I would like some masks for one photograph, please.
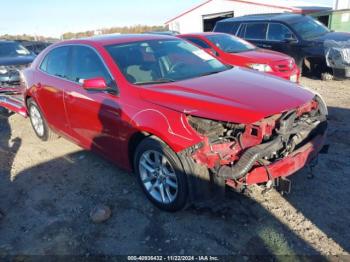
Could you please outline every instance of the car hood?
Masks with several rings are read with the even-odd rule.
[[[277,62],[279,61],[291,59],[290,57],[284,54],[274,51],[263,49],[258,49],[250,51],[237,53],[233,54],[234,55],[238,55],[247,59],[248,60],[250,60],[255,63],[263,63],[268,64],[272,62]]]
[[[347,41],[350,40],[350,33],[340,32],[330,32],[314,39],[315,40],[319,42],[323,42],[327,40],[343,41]]]
[[[266,117],[289,110],[296,108],[310,101],[314,96],[311,92],[304,89],[297,85],[279,78],[262,73],[238,67],[216,74],[173,83],[161,84],[140,87],[140,94],[143,99],[151,103],[196,116],[211,119],[246,124],[256,122]]]
[[[35,57],[33,56],[19,56],[17,57],[0,57],[0,66],[3,65],[7,66],[14,65],[25,65],[33,62],[33,61]]]

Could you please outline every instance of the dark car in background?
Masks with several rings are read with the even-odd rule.
[[[345,41],[350,40],[350,33],[332,32],[320,22],[306,15],[292,14],[282,13],[284,14],[271,14],[251,15],[227,19],[221,21],[217,23],[214,29],[215,32],[222,32],[232,34],[247,40],[260,47],[278,51],[292,56],[304,73],[307,72],[320,75],[321,73],[330,71],[326,64],[324,43],[326,40]]]
[[[0,41],[0,90],[5,87],[18,85],[20,81],[20,71],[26,68],[34,61],[35,55],[16,41]]]
[[[20,44],[33,53],[37,55],[47,47],[51,45],[53,43],[48,42],[38,41],[33,41],[21,40],[17,40]]]

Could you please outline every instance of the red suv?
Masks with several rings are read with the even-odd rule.
[[[247,67],[259,71],[267,73],[295,82],[299,82],[300,76],[300,70],[292,57],[278,52],[259,48],[244,40],[228,34],[220,33],[198,33],[194,34],[190,34],[178,35],[178,37],[185,39],[195,44],[208,52],[224,63],[229,65]]]
[[[173,211],[182,208],[194,194],[204,198],[203,183],[228,186],[240,189],[252,184],[263,183],[293,174],[316,156],[322,147],[327,127],[327,109],[322,99],[317,95],[292,83],[242,68],[226,66],[207,53],[186,41],[171,36],[151,35],[123,35],[62,42],[51,46],[38,56],[30,68],[24,72],[24,103],[36,135],[44,141],[51,139],[55,133],[76,143],[85,149],[97,152],[124,168],[135,173],[147,197],[160,208]],[[14,101],[6,103],[15,110]]]

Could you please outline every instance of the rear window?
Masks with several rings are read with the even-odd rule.
[[[214,32],[218,32],[229,33],[236,34],[236,33],[238,29],[239,25],[238,23],[226,22],[218,22],[215,27]]]
[[[250,23],[246,25],[245,36],[244,38],[248,39],[257,40],[264,40],[266,39],[267,29],[267,23]]]
[[[67,62],[68,62],[69,52],[70,48],[66,46],[62,47],[59,47],[50,51],[48,55],[46,56],[40,66],[40,69],[45,72],[51,75],[56,76],[63,78],[67,77],[66,76]]]
[[[202,40],[197,38],[191,37],[185,39],[205,49],[209,49],[210,47],[209,45]]]
[[[246,52],[247,51],[255,50],[256,48],[255,46],[244,40],[231,35],[225,34],[218,34],[214,35],[211,35],[207,36],[207,39],[217,46],[217,47],[225,52],[232,53]]]

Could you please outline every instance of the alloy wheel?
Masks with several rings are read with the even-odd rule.
[[[178,184],[177,177],[175,173],[174,169],[167,157],[163,154],[157,151],[152,150],[148,150],[143,153],[140,158],[139,165],[139,171],[141,180],[143,185],[152,198],[158,202],[164,204],[169,204],[174,202],[178,194]]]

